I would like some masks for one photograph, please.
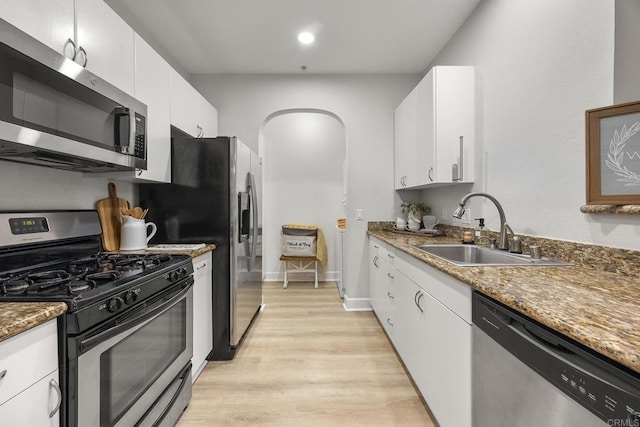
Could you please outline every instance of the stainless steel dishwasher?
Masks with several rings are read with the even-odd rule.
[[[474,293],[472,309],[473,329],[472,393],[473,399],[473,427],[516,427],[615,426],[640,427],[640,375],[617,364],[576,342],[478,293]]]

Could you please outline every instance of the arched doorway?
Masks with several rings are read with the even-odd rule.
[[[259,153],[263,160],[263,202],[262,206],[263,232],[263,272],[266,281],[278,281],[283,279],[282,267],[279,258],[281,253],[280,229],[283,224],[293,223],[316,224],[323,228],[328,248],[328,265],[320,280],[339,280],[341,271],[340,246],[342,236],[335,227],[337,217],[346,217],[346,158],[347,152],[345,126],[338,116],[328,111],[311,109],[294,109],[275,112],[266,118],[259,135]]]

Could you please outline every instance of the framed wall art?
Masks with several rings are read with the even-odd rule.
[[[588,110],[586,112],[586,151],[587,205],[640,205],[640,102],[635,102]]]

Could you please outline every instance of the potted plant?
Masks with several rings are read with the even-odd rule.
[[[403,202],[401,205],[401,209],[403,213],[407,213],[409,218],[413,218],[414,220],[421,221],[423,216],[430,214],[431,210],[429,206],[422,202]]]

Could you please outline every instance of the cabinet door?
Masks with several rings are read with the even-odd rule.
[[[422,185],[434,183],[437,177],[437,173],[435,136],[434,85],[434,78],[435,70],[431,69],[416,88],[418,94],[417,99],[418,122],[417,125],[418,129],[417,158],[417,184]]]
[[[428,326],[425,342],[426,346],[424,359],[422,360],[424,381],[423,386],[419,386],[424,398],[441,426],[471,426],[471,326],[428,294],[425,293],[422,306],[425,313],[425,320]]]
[[[435,175],[436,181],[442,183],[453,182],[452,166],[455,164],[460,166],[460,137],[463,137],[463,182],[474,182],[474,152],[473,148],[475,144],[474,131],[475,127],[474,102],[474,67],[445,66],[443,67],[435,67],[435,92],[433,101],[436,125],[433,130],[433,137],[436,142],[436,151],[437,155]]]
[[[205,98],[199,94],[200,102],[200,107],[199,122],[198,124],[202,130],[201,131],[201,137],[214,137],[218,136],[218,113],[216,109]]]
[[[212,255],[210,251],[193,259],[194,274],[193,297],[194,302],[193,307],[193,354],[192,361],[193,365],[192,376],[194,382],[206,364],[206,358],[213,348],[212,307]]]
[[[395,156],[394,160],[395,176],[394,181],[396,189],[415,186],[417,182],[417,166],[416,162],[417,140],[418,111],[417,107],[418,95],[416,90],[413,90],[403,101],[397,108],[394,113],[394,152]]]
[[[167,62],[148,45],[140,36],[135,34],[135,89],[134,96],[139,100],[147,105],[147,169],[140,173],[137,178],[147,181],[171,183],[171,151],[170,128],[170,67]]]
[[[68,39],[74,40],[74,0],[32,0],[26,1],[0,0],[1,18],[15,26],[58,52],[63,53],[64,45]],[[69,57],[73,55],[71,47],[69,47]]]
[[[59,386],[58,370],[55,371],[41,379],[13,398],[0,406],[0,418],[2,425],[11,426],[36,426],[43,427],[47,426],[56,427],[60,425],[60,407],[62,397]]]
[[[170,86],[171,102],[170,100],[171,123],[174,126],[193,137],[200,137],[199,133],[198,124],[200,112],[200,95],[181,75],[171,68],[170,73],[171,82]]]
[[[128,94],[134,94],[134,32],[108,5],[101,0],[83,0],[76,3],[77,45],[86,51],[86,68]],[[80,53],[75,62],[85,61]]]
[[[419,390],[427,384],[424,361],[428,337],[427,322],[423,307],[425,294],[423,290],[404,274],[398,272],[396,281],[397,287],[396,309],[397,313],[396,321],[397,323],[395,344],[397,351]]]

